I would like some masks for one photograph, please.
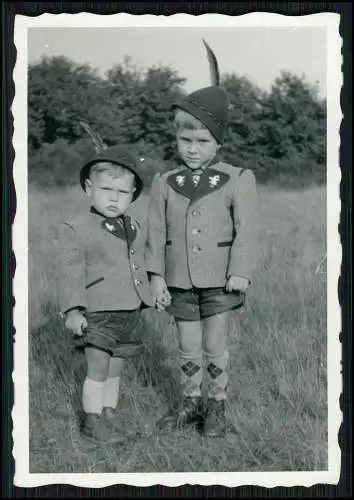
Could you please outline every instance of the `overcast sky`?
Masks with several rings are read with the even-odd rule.
[[[115,64],[121,63],[126,55],[131,57],[133,63],[140,67],[147,67],[161,64],[170,66],[187,79],[186,90],[191,91],[210,83],[208,66],[204,47],[200,38],[204,37],[215,52],[219,62],[221,73],[229,73],[234,72],[240,76],[245,76],[261,88],[268,89],[281,70],[287,70],[300,76],[304,74],[307,80],[314,84],[318,82],[321,96],[326,96],[326,29],[321,27],[239,27],[221,28],[195,27],[191,28],[183,27],[155,28],[151,27],[107,28],[28,28],[28,61],[32,63],[39,60],[41,56],[65,55],[81,63],[87,63],[96,68],[103,74]]]

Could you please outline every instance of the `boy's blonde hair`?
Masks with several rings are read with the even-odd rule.
[[[114,178],[118,178],[123,177],[128,174],[134,176],[134,187],[136,183],[136,176],[132,171],[125,167],[121,165],[109,162],[103,162],[98,162],[93,165],[90,170],[89,178],[92,180],[93,177],[97,178],[104,173],[108,173]]]
[[[173,125],[174,123],[174,128],[176,132],[183,129],[192,130],[198,130],[202,129],[207,131],[209,129],[199,120],[189,113],[181,109],[176,109],[174,119]]]

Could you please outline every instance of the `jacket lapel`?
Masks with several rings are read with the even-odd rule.
[[[121,217],[117,217],[119,218],[109,219],[105,219],[102,221],[102,225],[103,229],[104,229],[113,235],[125,241],[126,237],[124,223]]]
[[[189,174],[188,170],[184,169],[174,174],[172,174],[168,177],[167,182],[170,187],[176,191],[189,199],[193,196],[193,191],[194,193],[195,188]]]
[[[129,249],[137,237],[138,233],[138,225],[136,221],[132,217],[128,216],[123,216],[113,219],[104,219],[102,222],[102,227],[113,235],[127,242]]]
[[[138,232],[139,228],[137,221],[130,216],[124,216],[122,217],[124,224],[125,232],[127,244],[129,249],[138,236]]]

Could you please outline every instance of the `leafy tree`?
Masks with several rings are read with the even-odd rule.
[[[180,85],[184,83],[184,79],[180,78],[174,71],[166,67],[151,67],[144,73],[133,66],[127,57],[124,65],[117,65],[108,72],[106,84],[108,97],[97,121],[102,136],[109,144],[118,140],[128,143],[136,144],[146,150],[158,152],[161,156],[166,144],[171,141],[170,123],[172,116],[171,105],[173,101],[180,92]]]
[[[54,57],[50,59],[44,57],[40,63],[29,67],[28,80],[29,133],[29,144],[35,150],[44,143],[52,143],[59,137],[65,138],[69,143],[79,139],[81,135],[78,124],[79,120],[85,118],[89,123],[97,115],[101,102],[107,102],[103,93],[104,87],[102,80],[90,66],[77,64],[64,57]]]
[[[119,143],[130,144],[136,153],[145,157],[145,172],[149,183],[155,171],[164,171],[171,167],[176,156],[175,139],[172,128],[172,102],[183,93],[182,86],[185,80],[169,67],[159,66],[143,70],[134,66],[128,57],[119,65],[112,67],[103,78],[91,66],[78,64],[64,57],[43,58],[40,62],[29,67],[28,79],[29,163],[29,177],[31,181],[47,185],[78,182],[72,167],[93,152],[90,138],[80,125],[81,120],[86,121],[102,138],[108,145]],[[229,129],[223,149],[226,159],[241,167],[252,168],[260,182],[275,182],[301,186],[309,182],[325,182],[326,148],[326,102],[319,99],[317,89],[307,83],[305,79],[282,71],[269,92],[264,92],[246,78],[231,74],[223,75],[222,84],[228,93],[232,107]]]
[[[326,110],[324,104],[318,97],[317,89],[309,84],[302,78],[283,71],[273,85],[269,94],[265,96],[263,108],[260,140],[263,147],[264,154],[276,161],[280,172],[276,171],[274,175],[281,175],[287,178],[303,178],[311,177],[320,182],[324,181],[325,175]],[[268,172],[267,178],[273,176]]]
[[[234,74],[227,74],[223,79],[222,84],[228,94],[230,102],[230,120],[228,132],[224,147],[225,154],[233,162],[243,167],[254,165],[256,155],[259,148],[259,140],[262,115],[263,102],[265,93],[252,83],[245,77],[239,77]]]

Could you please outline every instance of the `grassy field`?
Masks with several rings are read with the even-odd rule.
[[[230,385],[227,415],[237,430],[224,439],[208,440],[190,430],[157,436],[154,432],[154,423],[179,396],[174,322],[167,314],[148,311],[145,315],[146,326],[144,332],[145,354],[139,362],[127,364],[122,379],[119,407],[123,427],[130,426],[140,430],[142,436],[138,440],[124,442],[118,446],[101,447],[91,450],[86,448],[78,433],[78,417],[81,405],[81,386],[84,376],[85,364],[82,355],[74,351],[70,333],[64,330],[58,314],[56,287],[58,271],[56,264],[56,226],[59,221],[88,203],[79,189],[57,190],[42,192],[30,187],[29,198],[29,314],[30,336],[29,368],[30,378],[30,469],[31,473],[138,472],[305,471],[327,469],[327,374],[326,275],[314,272],[326,248],[325,189],[316,188],[303,192],[289,192],[260,188],[261,237],[260,258],[256,278],[243,313],[235,313],[230,330]],[[146,213],[146,199],[142,199],[132,211],[137,215]]]

